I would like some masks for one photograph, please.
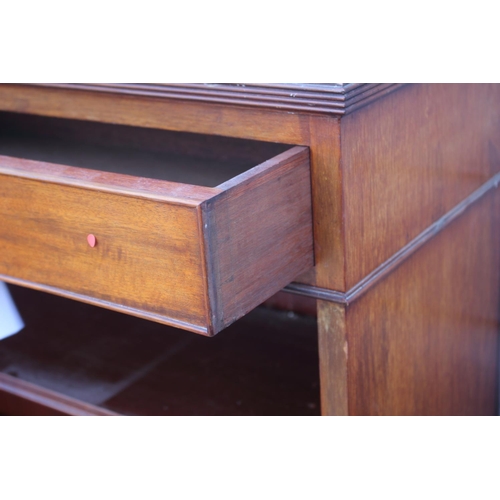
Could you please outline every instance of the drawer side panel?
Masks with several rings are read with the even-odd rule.
[[[256,176],[250,171],[242,177],[242,182],[234,184],[221,194],[204,203],[204,224],[207,246],[209,285],[213,333],[220,331],[260,304],[289,283],[298,275],[314,266],[313,247],[311,189],[309,158],[309,149],[297,146],[258,167]]]

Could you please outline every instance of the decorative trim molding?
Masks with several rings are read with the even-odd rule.
[[[491,190],[500,187],[500,172],[488,181],[430,226],[354,286],[346,292],[341,292],[298,283],[292,283],[283,289],[283,291],[341,304],[348,305],[355,301],[387,276],[420,248],[466,211],[469,207],[480,199]]]
[[[400,87],[405,84],[353,84],[300,84],[296,83],[282,84],[264,84],[244,83],[230,84],[226,83],[156,84],[114,84],[92,83],[85,84],[69,83],[54,83],[52,84],[28,84],[52,88],[98,92],[163,99],[172,99],[224,104],[281,110],[293,112],[342,115],[347,114],[378,99]]]
[[[210,336],[206,327],[201,326],[143,310],[104,300],[66,290],[48,285],[41,284],[26,280],[12,277],[6,275],[0,274],[0,281],[53,294],[111,310],[127,314],[177,328],[194,332],[206,336]]]
[[[37,414],[42,408],[44,414],[83,416],[116,416],[118,414],[110,410],[77,400],[71,397],[65,395],[22,380],[4,373],[0,373],[0,392],[11,408],[19,406],[26,412],[28,410],[30,414]]]

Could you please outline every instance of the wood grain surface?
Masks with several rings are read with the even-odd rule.
[[[320,300],[334,295],[346,298],[344,306],[318,301],[321,387],[323,414],[493,414],[497,404],[499,252],[499,201],[491,191],[396,265],[390,265],[394,256],[500,171],[500,85],[419,85],[400,86],[396,92],[380,92],[379,98],[369,101],[370,88],[351,88],[351,114],[343,115],[291,110],[244,104],[245,98],[271,102],[284,88],[258,88],[255,93],[232,89],[232,103],[222,100],[227,89],[216,89],[211,101],[205,88],[186,88],[187,100],[166,94],[176,89],[154,88],[52,88],[18,85],[0,85],[0,110],[107,123],[309,146],[316,267],[296,279],[314,287]],[[215,249],[237,269],[248,292],[249,305],[235,285],[230,272],[215,259],[217,282],[210,290],[210,301],[203,306],[209,313],[221,312],[219,326],[225,325],[257,300],[253,273],[266,275],[265,264],[282,265],[254,230],[251,241],[241,237],[242,227],[230,227],[228,212],[239,212],[246,226],[256,227],[252,217],[262,219],[270,236],[284,215],[272,205],[273,196],[280,205],[289,201],[275,188],[265,199],[274,214],[267,222],[260,208],[246,213],[240,200],[247,196],[248,206],[262,199],[258,192],[253,195],[229,183],[213,200],[228,200],[228,205],[213,213],[210,201],[205,206],[204,217],[211,225],[200,254],[217,255]],[[347,295],[381,266],[387,271],[350,305]],[[201,272],[208,276],[214,268],[210,260],[203,259]],[[247,261],[252,252],[259,256],[258,262]],[[285,239],[295,230],[282,228]],[[205,229],[198,216],[198,235]],[[219,242],[236,241],[229,249]],[[137,194],[138,203],[152,203]],[[298,195],[290,189],[284,190],[293,199]],[[266,187],[256,182],[257,191]],[[277,176],[272,183],[284,182]]]
[[[497,190],[500,185],[500,172],[492,177],[478,189],[465,198],[440,218],[434,222],[415,238],[379,266],[345,293],[307,284],[295,282],[285,287],[284,291],[299,295],[304,298],[317,299],[348,305],[352,303],[382,280],[420,248],[442,231],[455,220],[459,218],[480,199],[491,191]]]
[[[377,286],[346,309],[346,325],[348,346],[349,414],[354,415],[492,415],[498,412],[498,332],[500,253],[500,197],[497,190],[485,197],[421,249]],[[330,366],[332,377],[335,370]]]
[[[320,374],[321,402],[322,414],[332,416],[345,416],[349,414],[348,399],[348,361],[349,357],[346,327],[346,313],[344,305],[318,300],[318,327],[319,364]]]
[[[459,85],[429,84],[407,86],[341,120],[342,176],[344,198],[346,281],[347,289],[352,287],[500,170],[500,85]]]
[[[0,273],[6,281],[17,282],[22,281],[57,289],[62,294],[69,291],[76,297],[86,297],[105,307],[114,307],[133,314],[150,315],[151,319],[202,331],[206,328],[205,291],[197,212],[195,208],[178,204],[165,205],[162,201],[145,200],[116,193],[103,192],[8,175],[0,175],[0,211],[2,222],[0,229]],[[91,248],[87,242],[87,234],[94,234],[97,239],[97,247]]]
[[[202,220],[205,228],[207,265],[211,314],[215,332],[229,325],[278,291],[302,272],[312,267],[314,263],[313,247],[310,170],[309,163],[309,149],[296,147],[220,186],[222,193],[208,200],[201,205],[203,213]]]
[[[291,149],[239,175],[215,188],[202,187],[0,156],[0,212],[3,222],[0,232],[0,247],[3,257],[0,267],[0,276],[7,281],[49,291],[199,333],[213,335],[261,303],[313,265],[312,219],[309,153],[307,147]],[[97,238],[97,246],[91,249],[87,243],[89,233]],[[201,204],[208,199],[214,200],[208,205],[202,218]]]
[[[324,288],[345,291],[344,232],[343,205],[343,190],[340,151],[340,124],[338,119],[315,117],[309,121],[311,160],[311,177],[313,196],[314,229],[315,247],[315,276],[300,276],[297,281],[316,285]]]
[[[167,141],[158,134],[163,130],[168,130],[246,139],[305,146],[311,146],[312,188],[314,192],[315,214],[315,261],[325,269],[319,272],[321,286],[345,291],[341,203],[340,141],[338,116],[329,117],[247,107],[230,106],[214,103],[181,101],[174,99],[158,99],[142,95],[127,95],[78,89],[49,88],[0,84],[0,110],[46,116],[98,122],[102,124],[119,124],[137,127],[142,131],[129,134],[129,142],[150,148],[162,148],[161,144]],[[299,282],[314,284],[317,276],[313,269],[298,277]],[[77,126],[74,133],[95,140],[96,134],[87,130],[92,127]],[[199,142],[196,148],[203,152],[212,148]],[[231,149],[249,150],[254,155],[255,145]],[[159,138],[150,138],[150,132]],[[114,136],[107,131],[105,137]],[[175,142],[185,143],[185,138]]]
[[[35,161],[7,156],[0,156],[0,174],[25,179],[61,186],[70,186],[103,193],[118,194],[140,199],[165,202],[174,205],[180,205],[195,208],[204,200],[219,193],[218,189],[166,181],[161,181],[142,177],[71,167],[65,165],[48,163],[44,161]]]

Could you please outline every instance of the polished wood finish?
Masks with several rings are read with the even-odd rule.
[[[500,172],[492,177],[479,188],[464,199],[439,219],[427,227],[424,231],[366,276],[353,287],[345,293],[301,283],[292,283],[283,289],[288,292],[313,299],[319,299],[347,305],[353,302],[390,274],[407,259],[438,234],[447,226],[460,217],[469,209],[491,191],[496,190],[500,184]]]
[[[500,85],[416,85],[402,88],[375,103],[341,119],[340,129],[345,281],[345,289],[316,288],[311,295],[317,298],[337,302],[338,306],[318,302],[319,326],[323,413],[335,415],[350,415],[449,414],[491,414],[497,412],[498,364],[498,294],[500,274],[498,239],[500,223],[498,207],[483,201],[498,196],[500,161]],[[345,322],[338,322],[338,308],[345,309]],[[345,346],[346,359],[338,355]],[[332,324],[338,325],[332,335]],[[293,285],[299,293],[301,285]]]
[[[65,89],[88,90],[120,95],[141,96],[165,99],[180,99],[188,101],[195,101],[284,110],[288,112],[299,112],[343,115],[360,108],[398,88],[401,84],[274,84],[101,84],[69,84],[36,84],[44,87]]]
[[[340,124],[338,119],[319,117],[313,117],[309,123],[311,138],[311,167],[313,198],[314,228],[315,242],[315,274],[313,279],[309,276],[303,276],[298,281],[315,284],[321,287],[344,290],[345,286],[344,239],[344,230],[342,212],[343,203],[342,178],[340,159]]]
[[[251,310],[313,265],[313,248],[309,154],[307,148],[292,148],[214,188],[196,186],[8,157],[0,156],[0,209],[4,222],[0,230],[2,257],[0,275],[4,280],[49,291],[206,335],[213,335]],[[98,242],[95,248],[89,248],[86,238],[89,233],[95,234]],[[71,161],[90,161],[87,157],[75,159],[70,153]],[[106,160],[115,158],[108,154]]]
[[[80,179],[95,175],[93,171],[30,162],[2,157],[0,161],[0,212],[3,223],[0,229],[0,245],[1,251],[0,274],[5,281],[24,284],[118,310],[206,333],[206,312],[202,260],[201,238],[195,201],[176,197],[166,188],[167,196],[154,199],[154,191],[148,192],[146,200],[137,192],[121,187],[115,190],[117,180],[114,174],[107,174],[115,179],[101,190],[101,178],[88,184]],[[90,248],[86,240],[88,232],[95,234],[98,242],[95,248]],[[25,175],[35,175],[40,168],[40,178],[26,178]]]
[[[219,186],[221,193],[202,204],[202,224],[205,230],[206,269],[209,285],[210,308],[214,330],[219,331],[232,323],[271,296],[298,275],[313,266],[313,245],[309,158],[309,151],[304,148],[294,148],[270,161]]]
[[[345,328],[348,344],[349,415],[495,415],[498,410],[498,317],[500,298],[498,283],[500,264],[500,192],[496,191],[486,196],[427,244],[371,291],[347,308]]]
[[[346,264],[346,290],[352,287],[461,201],[500,171],[500,109],[500,85],[449,85],[408,85],[380,101],[342,119],[341,132]]]
[[[38,86],[14,85],[0,85],[0,110],[46,116],[124,125],[195,133],[309,146],[311,150],[312,189],[314,193],[315,261],[319,267],[320,285],[345,291],[342,209],[342,189],[340,163],[340,148],[339,115],[330,116],[298,114],[266,108],[243,108],[203,102],[198,103],[167,98],[153,98],[149,96],[118,93],[92,92],[83,88],[50,88]],[[298,278],[299,282],[315,284],[316,272],[310,271]],[[198,142],[195,149],[205,152],[205,148]],[[75,134],[82,135],[82,127],[77,127]],[[135,130],[131,137],[145,135]],[[88,136],[89,132],[83,130],[83,137]],[[95,142],[95,134],[91,137]]]
[[[303,85],[253,85],[99,84],[65,85],[0,85],[0,110],[137,127],[195,133],[308,147],[310,152],[315,267],[299,276],[288,289],[318,299],[318,329],[322,414],[492,414],[496,404],[497,374],[492,364],[497,364],[498,298],[500,275],[498,237],[497,175],[500,171],[500,85]],[[208,232],[203,244],[207,255],[213,254],[215,235]],[[222,287],[216,286],[205,309],[218,310],[216,294]],[[130,133],[131,140],[148,141],[139,129]],[[222,218],[218,222],[211,216],[218,231],[229,231]],[[228,318],[240,303],[239,298],[229,308]],[[163,141],[151,139],[157,148]],[[205,273],[211,268],[205,261]]]

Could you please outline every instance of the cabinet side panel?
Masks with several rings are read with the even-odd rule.
[[[346,268],[347,290],[352,287],[494,175],[500,171],[500,85],[492,84],[421,84],[406,86],[370,105],[341,119],[342,172],[344,185]]]
[[[313,251],[311,186],[308,148],[293,148],[294,154],[284,153],[275,165],[271,159],[269,168],[254,177],[250,177],[240,184],[234,185],[204,205],[204,221],[208,264],[209,284],[214,331],[216,333],[247,313],[293,280],[297,275],[313,266]]]
[[[486,196],[424,246],[379,284],[347,308],[346,317],[348,347],[349,413],[355,415],[491,415],[497,412],[497,361],[500,261],[500,193],[498,189]]]

